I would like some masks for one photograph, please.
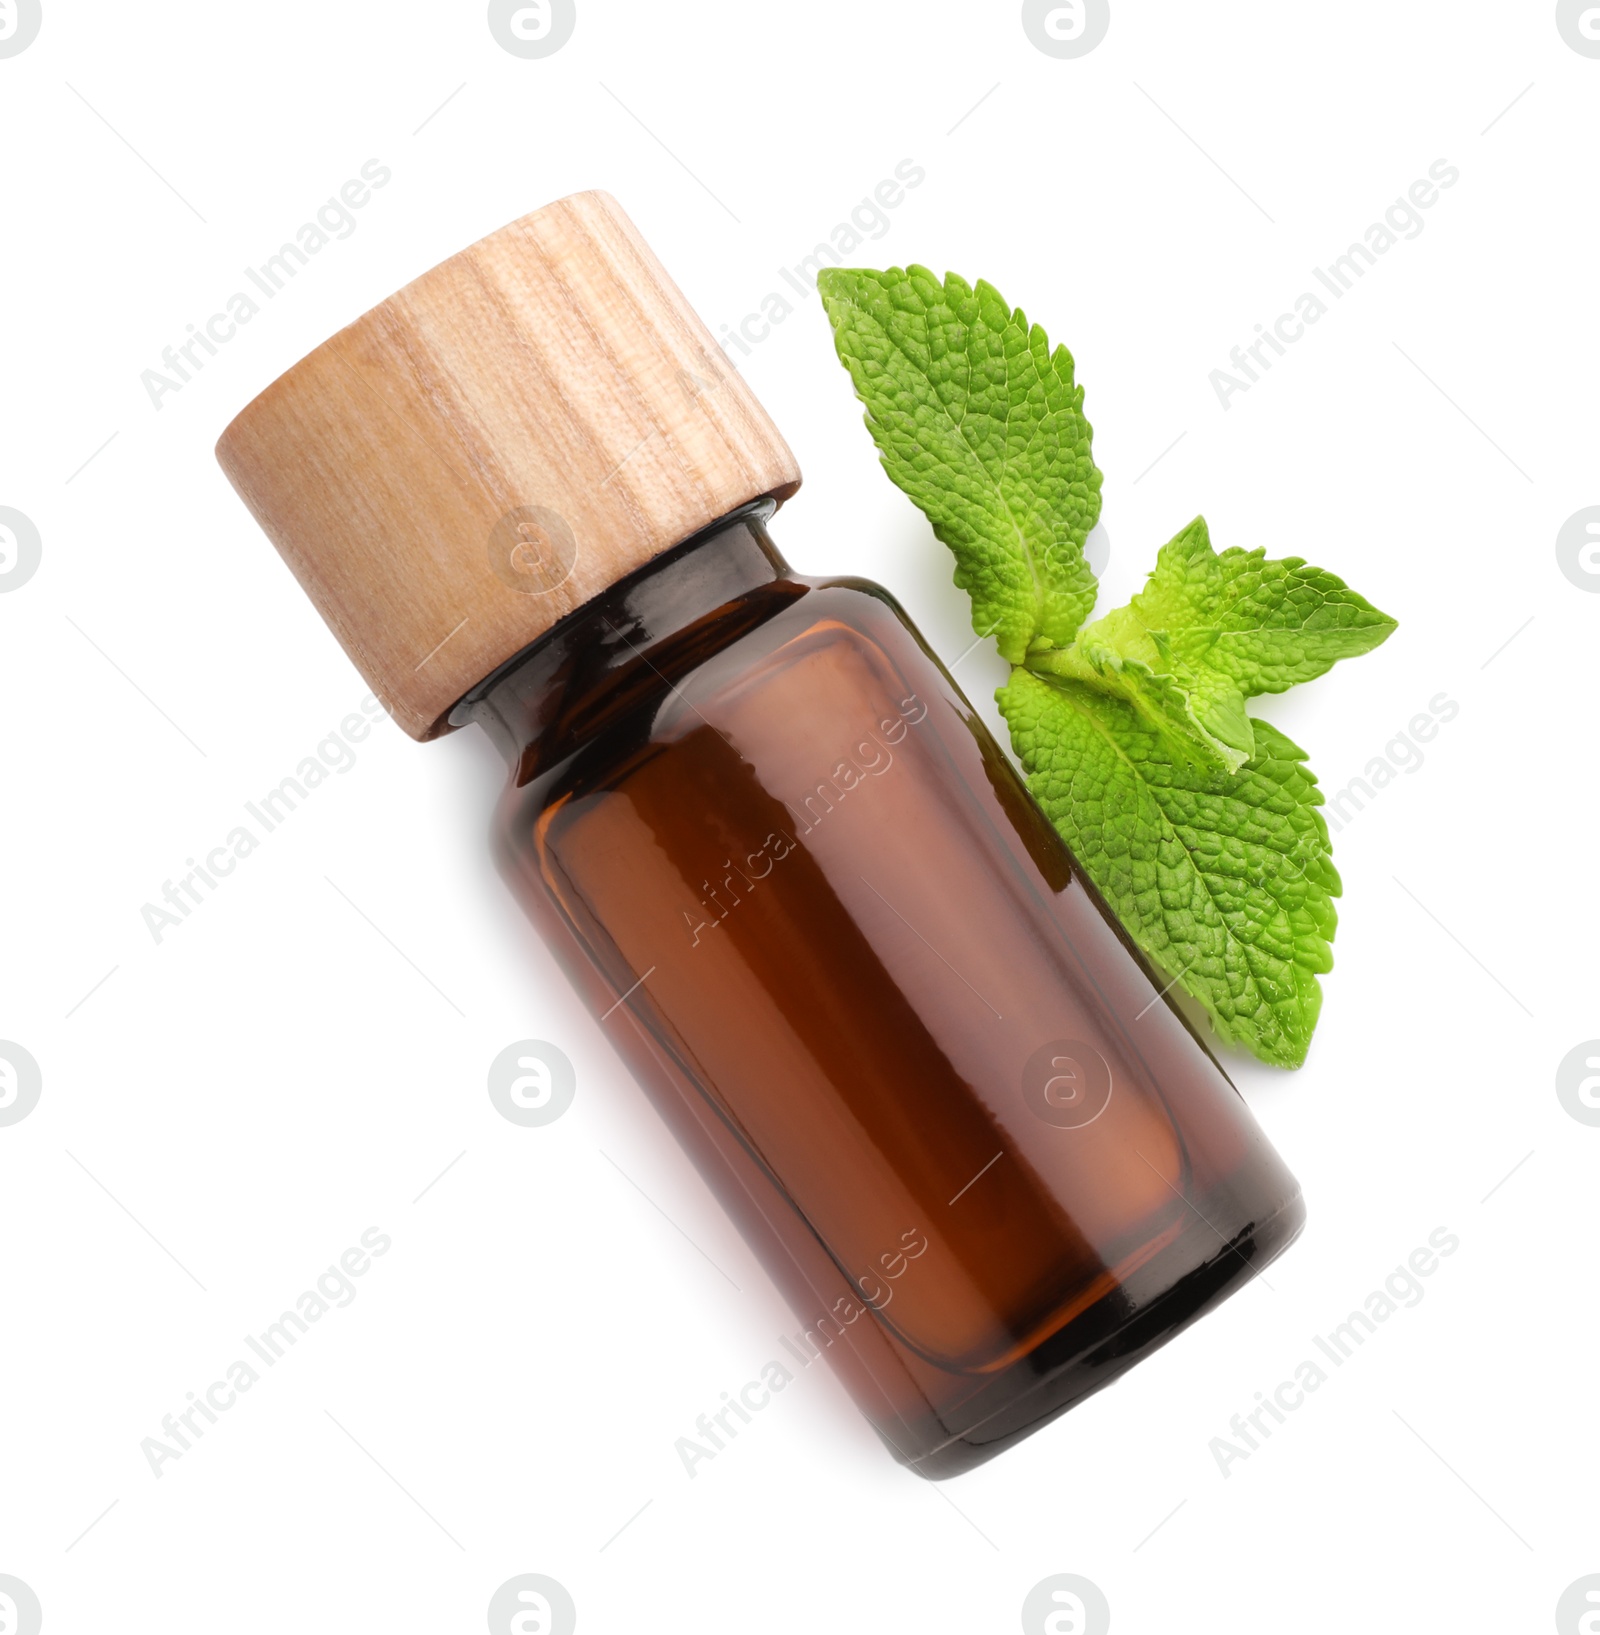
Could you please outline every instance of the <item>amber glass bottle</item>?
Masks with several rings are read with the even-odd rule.
[[[1112,1378],[1258,1270],[1302,1224],[1299,1192],[1225,1077],[1171,1007],[966,700],[886,591],[861,579],[797,579],[772,547],[758,503],[650,564],[574,614],[476,691],[455,713],[490,730],[513,770],[494,828],[501,868],[640,1080],[781,1283],[813,1345],[829,1353],[894,1453],[931,1476],[967,1468]]]
[[[966,1470],[1102,1386],[1255,1274],[1302,1226],[1301,1195],[1230,1083],[1171,1003],[959,690],[886,591],[862,579],[796,577],[770,542],[766,521],[799,480],[787,450],[609,199],[587,194],[525,219],[421,279],[291,371],[234,422],[220,448],[228,472],[400,721],[419,738],[474,721],[493,735],[512,772],[493,830],[500,867],[605,1029],[790,1301],[811,1347],[827,1354],[894,1455],[928,1477]],[[623,327],[651,335],[644,356],[621,361]],[[508,377],[547,400],[532,414]]]

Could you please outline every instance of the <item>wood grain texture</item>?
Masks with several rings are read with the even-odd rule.
[[[450,730],[445,714],[475,684],[582,602],[738,506],[767,494],[785,500],[801,479],[786,443],[614,199],[601,191],[573,195],[512,223],[428,272],[326,342],[268,387],[231,422],[216,447],[224,471],[375,692],[409,734],[422,740]]]

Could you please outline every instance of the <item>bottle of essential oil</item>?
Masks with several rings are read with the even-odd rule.
[[[895,1457],[931,1478],[971,1468],[1108,1382],[1255,1274],[1293,1239],[1304,1220],[1300,1192],[1222,1071],[1176,1010],[943,666],[887,591],[866,580],[795,575],[767,532],[800,480],[789,448],[614,200],[587,192],[535,212],[435,268],[317,349],[242,411],[218,444],[223,468],[395,720],[420,740],[475,722],[497,742],[511,771],[492,834],[502,872],[594,1013],[792,1305],[808,1350],[826,1353]]]

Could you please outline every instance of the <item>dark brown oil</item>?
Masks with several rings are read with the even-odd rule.
[[[776,556],[755,507],[655,562],[566,620],[457,710],[491,729],[516,769],[495,830],[502,868],[663,1113],[894,1452],[929,1476],[965,1470],[1113,1377],[1250,1276],[1292,1239],[1304,1218],[1298,1190],[1216,1063],[1177,1014],[968,704],[890,598],[863,580],[800,580]]]

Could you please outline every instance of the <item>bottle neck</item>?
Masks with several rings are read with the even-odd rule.
[[[575,610],[469,692],[449,714],[452,726],[475,722],[495,741],[522,785],[616,721],[645,695],[672,686],[672,677],[768,614],[752,610],[765,588],[798,595],[803,591],[765,529],[776,503],[764,498],[737,509],[700,533],[665,552]]]

